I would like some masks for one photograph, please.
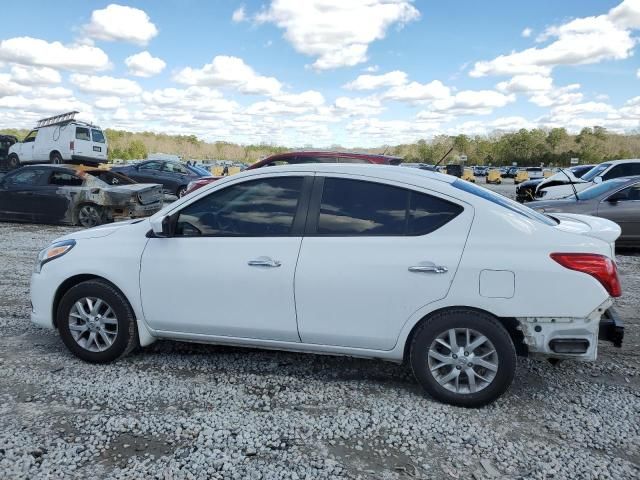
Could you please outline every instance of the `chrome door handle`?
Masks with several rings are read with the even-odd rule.
[[[425,263],[416,266],[412,266],[408,267],[408,271],[418,273],[433,273],[442,274],[448,272],[448,267],[436,265],[432,263]]]
[[[270,267],[272,268],[281,266],[281,262],[277,260],[274,260],[269,257],[259,257],[256,259],[248,261],[248,266],[265,267]]]

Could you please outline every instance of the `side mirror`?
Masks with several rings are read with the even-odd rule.
[[[599,184],[603,182],[603,181],[602,177],[598,176],[599,177],[595,177],[593,181],[595,182],[593,183]]]
[[[160,237],[170,237],[172,234],[172,217],[168,215],[164,215],[166,216],[151,219],[150,223],[154,234]]]

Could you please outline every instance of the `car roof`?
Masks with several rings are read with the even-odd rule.
[[[336,155],[346,157],[360,158],[363,157],[370,158],[401,159],[401,157],[393,156],[389,155],[361,152],[336,151],[328,150],[298,150],[296,151],[291,151],[273,154],[265,158],[289,157],[294,156],[310,156],[319,155],[323,156]]]
[[[275,166],[257,169],[247,170],[234,175],[234,177],[243,177],[257,175],[263,175],[268,172],[275,173],[298,172],[302,173],[313,172],[323,174],[329,174],[333,173],[366,176],[389,180],[393,180],[401,182],[410,182],[417,177],[434,180],[451,184],[458,178],[436,172],[414,168],[409,168],[393,165],[372,164],[328,163],[309,163],[307,164],[294,164]]]
[[[629,163],[640,162],[640,159],[622,159],[618,160],[609,160],[601,162],[602,163],[612,164]],[[593,166],[597,166],[597,163],[596,165]]]

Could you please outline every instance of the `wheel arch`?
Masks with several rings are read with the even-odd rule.
[[[56,153],[61,159],[61,160],[63,159],[62,156],[61,152],[59,150],[55,150],[55,149],[51,151],[49,155],[49,160],[52,161],[53,161],[53,157]]]
[[[496,319],[507,331],[512,340],[518,356],[528,356],[528,350],[527,346],[524,342],[524,334],[517,328],[519,324],[515,317],[501,317],[497,316],[491,312],[475,307],[463,305],[456,305],[439,308],[428,313],[414,324],[406,338],[404,344],[403,361],[408,361],[409,357],[411,343],[414,336],[419,327],[433,316],[440,313],[450,311],[462,309],[469,310],[489,315]]]
[[[113,288],[117,290],[125,299],[134,314],[138,332],[139,341],[141,346],[147,346],[155,341],[155,337],[153,337],[144,324],[138,317],[136,311],[128,297],[119,287],[105,277],[94,274],[77,274],[68,278],[59,285],[54,295],[51,314],[54,328],[58,329],[57,320],[57,311],[61,300],[68,291],[75,286],[83,282],[91,280],[99,280],[109,284]]]

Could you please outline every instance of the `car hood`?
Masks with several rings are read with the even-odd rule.
[[[117,231],[130,225],[140,223],[145,221],[148,222],[148,219],[134,219],[130,220],[120,221],[102,225],[68,234],[55,240],[58,241],[70,239],[78,240],[94,238],[99,238],[109,236]]]
[[[543,189],[545,193],[543,198],[546,200],[556,199],[560,199],[574,194],[573,186],[577,192],[579,192],[595,184],[591,182],[585,182],[581,180],[580,181],[572,184],[568,184],[549,187]],[[543,185],[539,185],[536,191],[540,191]]]
[[[554,213],[552,216],[560,222],[555,228],[572,233],[581,234],[590,237],[599,239],[611,244],[620,236],[621,232],[620,226],[609,220],[597,217],[586,215],[563,213]]]

